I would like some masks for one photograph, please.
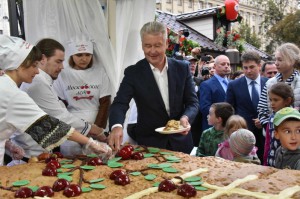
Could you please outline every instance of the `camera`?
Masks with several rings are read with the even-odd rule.
[[[211,61],[211,57],[209,56],[201,56],[201,61],[206,62],[207,62]]]
[[[181,31],[183,31],[183,35],[186,37],[190,36],[189,35],[189,30],[186,28]]]
[[[201,72],[202,77],[203,76],[211,74],[210,73],[210,72],[209,68],[205,67],[204,66]]]

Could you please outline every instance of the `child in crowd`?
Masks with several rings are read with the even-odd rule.
[[[232,115],[228,120],[226,123],[224,130],[224,140],[226,140],[218,145],[218,149],[215,155],[215,156],[230,160],[233,160],[233,158],[232,154],[230,150],[229,143],[229,138],[231,134],[241,128],[247,129],[247,124],[244,118],[238,115]]]
[[[217,150],[218,146],[218,144],[222,142],[224,139],[224,128],[227,121],[230,116],[234,114],[234,108],[229,104],[225,102],[220,102],[222,103],[215,103],[211,105],[208,116],[207,115],[208,123],[208,124],[214,126],[210,128],[205,130],[202,134],[200,140],[199,146],[196,153],[196,156],[204,157],[205,156],[214,156]]]
[[[273,121],[275,113],[281,109],[285,107],[289,107],[293,104],[294,100],[294,94],[292,88],[288,85],[282,82],[281,82],[274,84],[270,89],[268,95],[269,93],[270,104],[273,111],[273,114],[270,116],[268,126],[267,124],[266,133],[264,151],[264,160],[263,165],[270,166],[275,166],[275,153],[278,148],[281,145],[279,140],[277,140],[274,136],[274,128]]]
[[[291,169],[300,170],[300,115],[299,111],[290,107],[287,107],[280,110],[275,114],[273,122],[275,127],[275,138],[281,141],[281,146],[276,150],[275,159],[275,167],[281,169],[287,168]]]
[[[260,165],[261,163],[256,153],[257,149],[257,147],[255,147],[256,140],[254,134],[250,131],[246,129],[239,129],[230,135],[229,142],[230,149],[233,157],[233,161],[239,162],[252,163]]]

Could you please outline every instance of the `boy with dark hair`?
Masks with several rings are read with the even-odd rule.
[[[209,110],[209,114],[207,116],[208,124],[214,126],[204,131],[203,132],[201,136],[199,146],[196,153],[196,156],[204,157],[205,156],[214,156],[218,148],[218,144],[224,141],[224,128],[227,121],[230,116],[234,114],[234,109],[230,104],[225,102],[220,102],[222,103],[216,103],[212,104]]]
[[[275,167],[281,169],[287,168],[291,169],[300,170],[300,115],[299,111],[290,107],[286,107],[277,112],[274,117],[275,135],[276,139],[280,139],[281,145],[276,151],[275,158]]]

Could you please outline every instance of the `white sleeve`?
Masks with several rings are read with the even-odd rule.
[[[100,91],[100,98],[111,95],[111,89],[110,85],[111,85],[108,77],[104,69],[102,69],[101,72],[101,78],[102,82],[101,83],[101,87],[99,91]]]
[[[40,81],[34,81],[30,86],[27,91],[28,95],[34,100],[37,105],[49,115],[58,119],[70,125],[80,132],[85,135],[87,135],[90,130],[91,126],[88,122],[75,116],[69,112],[60,100],[59,100],[57,95],[52,91],[50,86]]]

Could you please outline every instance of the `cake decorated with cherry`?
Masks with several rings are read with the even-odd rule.
[[[84,199],[93,198],[125,198],[129,199],[136,198],[156,199],[161,198],[201,198],[205,199],[210,198],[224,199],[274,198],[300,198],[300,171],[286,169],[282,170],[264,166],[234,162],[213,157],[195,157],[181,153],[152,147],[125,145],[120,150],[115,157],[107,162],[103,162],[100,158],[93,154],[87,156],[81,155],[65,158],[60,154],[42,154],[38,157],[33,158],[30,163],[11,167],[0,166],[0,198],[10,199],[17,198],[80,198]]]

